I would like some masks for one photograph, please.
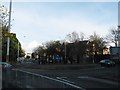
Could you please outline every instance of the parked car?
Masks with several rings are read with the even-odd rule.
[[[102,65],[100,66],[115,66],[116,65],[115,62],[108,59],[103,59],[105,60],[101,60],[99,63]]]
[[[2,65],[2,70],[8,70],[12,69],[13,66],[11,64],[4,62],[0,62],[0,65]]]

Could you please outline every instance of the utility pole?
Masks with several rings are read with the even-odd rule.
[[[120,47],[120,0],[118,3],[118,47]]]
[[[65,63],[67,61],[66,56],[66,41],[65,44]]]
[[[18,56],[17,54],[18,58],[19,60],[19,44],[20,44],[18,40]]]
[[[95,44],[93,44],[93,65],[95,62],[95,57],[94,59],[95,49]]]
[[[10,33],[11,20],[11,12],[12,4],[12,0],[10,0],[9,15],[9,22],[8,29],[8,33]],[[10,41],[10,37],[7,37],[7,51],[6,62],[9,62],[9,51]]]
[[[120,47],[120,25],[118,25],[118,47]]]

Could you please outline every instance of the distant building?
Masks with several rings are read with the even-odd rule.
[[[104,48],[103,51],[104,56],[106,54],[110,54],[110,52],[108,48]]]
[[[68,43],[63,45],[62,47],[62,51],[65,52],[66,52],[66,62],[69,61],[72,63],[77,62],[77,63],[84,62],[86,60],[87,56],[87,46],[89,41],[87,40],[83,41],[77,41],[73,43]]]

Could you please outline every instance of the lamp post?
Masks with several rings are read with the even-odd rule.
[[[118,25],[118,47],[120,47],[120,25]]]
[[[65,62],[66,60],[66,41],[65,43]]]
[[[64,58],[66,62],[66,43],[67,45],[66,40],[60,40],[60,43],[63,44],[64,44]]]
[[[18,54],[17,55],[19,60],[19,44],[20,44],[18,40]]]
[[[12,4],[12,0],[10,0],[10,4],[9,13],[9,22],[8,29],[8,33],[10,33],[11,20],[11,12]],[[7,40],[7,53],[6,58],[6,62],[9,62],[9,53],[10,41],[10,37],[8,37]]]
[[[95,44],[93,44],[93,65],[95,60],[94,59],[95,48]]]

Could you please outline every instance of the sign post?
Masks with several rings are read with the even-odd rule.
[[[16,34],[14,33],[6,33],[1,35],[4,37],[16,37]]]

